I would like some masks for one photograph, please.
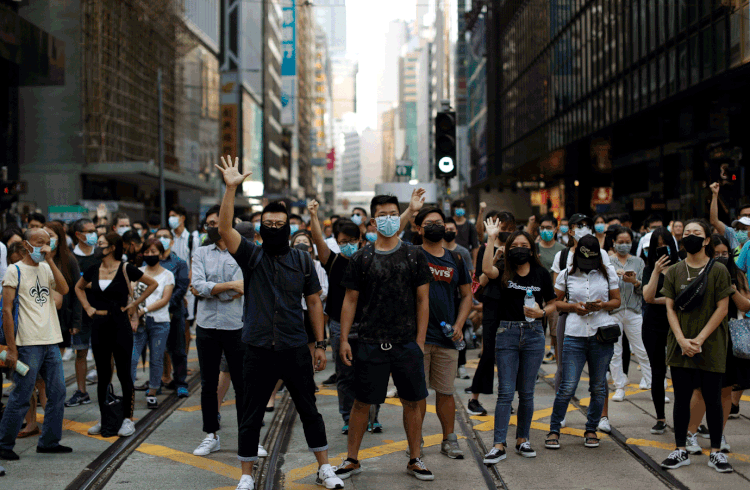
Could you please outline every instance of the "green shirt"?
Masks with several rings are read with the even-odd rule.
[[[669,331],[667,343],[667,365],[677,367],[697,369],[711,372],[724,373],[726,369],[727,350],[729,334],[727,318],[724,318],[719,326],[706,340],[702,346],[702,352],[692,357],[684,356],[680,347],[671,329]],[[710,271],[706,290],[701,304],[690,312],[676,311],[683,334],[686,339],[692,339],[698,336],[716,310],[719,301],[732,295],[733,291],[730,274],[724,265],[720,263],[715,263]],[[669,268],[666,274],[663,288],[661,292],[667,298],[675,299],[689,284],[688,273],[691,280],[695,280],[701,270],[690,267],[683,261]]]
[[[558,242],[554,242],[553,246],[549,248],[545,248],[542,244],[542,241],[538,245],[538,251],[541,264],[546,269],[551,273],[554,259],[555,255],[562,250],[567,248],[566,246]]]

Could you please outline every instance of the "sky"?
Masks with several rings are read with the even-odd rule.
[[[391,20],[400,19],[410,21],[415,18],[417,1],[423,2],[427,0],[379,0],[375,2],[364,0],[347,0],[347,51],[359,61],[359,72],[357,80],[357,90],[358,126],[360,131],[368,127],[377,128],[377,93],[378,81],[384,65],[384,53],[383,48],[388,25]]]

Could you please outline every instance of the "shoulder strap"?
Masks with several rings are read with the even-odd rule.
[[[18,293],[20,286],[21,274],[20,269],[18,265],[14,264],[17,270],[18,274],[18,278],[16,290],[16,299],[18,299]]]
[[[463,260],[461,254],[454,250],[450,250],[446,249],[445,250],[450,253],[457,265],[458,266],[460,267]]]
[[[193,244],[194,238],[191,232],[188,235],[188,244],[189,258],[192,258],[192,254],[194,243]]]
[[[567,268],[567,260],[570,249],[567,247],[561,251],[560,255],[559,264],[559,268],[562,270]]]
[[[366,280],[370,265],[371,265],[374,254],[374,246],[371,244],[367,244],[364,248],[362,254],[362,279]]]
[[[123,273],[125,278],[131,300],[132,299],[136,298],[135,297],[131,282],[128,275],[127,270],[127,263],[123,261]]]

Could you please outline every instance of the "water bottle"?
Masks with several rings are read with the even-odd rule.
[[[524,299],[524,306],[530,308],[535,308],[536,302],[531,289],[526,289],[526,295]],[[525,317],[526,322],[534,322],[536,319],[526,316]]]
[[[452,326],[443,321],[440,325],[442,330],[444,334],[447,338],[452,338],[454,334],[454,331]],[[466,345],[463,340],[454,342],[456,349],[460,351],[464,349]]]
[[[21,361],[17,361],[15,370],[21,375],[24,376],[28,373],[29,367]],[[7,352],[8,351],[4,350],[0,353],[0,361],[5,361],[5,360],[7,356]]]

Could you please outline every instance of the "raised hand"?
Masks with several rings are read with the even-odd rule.
[[[500,223],[499,219],[493,218],[488,218],[485,222],[485,229],[489,237],[497,237],[500,232]]]
[[[711,190],[713,195],[718,195],[720,187],[720,185],[718,182],[714,182],[709,186]]]
[[[239,187],[247,177],[252,176],[252,170],[244,174],[240,174],[239,169],[239,159],[237,156],[233,161],[231,156],[227,155],[226,160],[224,156],[221,157],[221,165],[215,164],[215,167],[222,172],[225,183],[227,187]]]
[[[655,264],[654,271],[655,274],[658,274],[662,272],[668,268],[670,264],[670,260],[668,255],[664,255],[657,260]]]
[[[410,210],[415,213],[420,211],[424,204],[426,197],[425,195],[426,191],[424,188],[416,188],[413,192],[411,198],[409,206]]]
[[[479,207],[480,212],[482,212],[487,208],[487,204],[484,202],[480,202]]]
[[[314,199],[310,201],[309,201],[307,206],[310,213],[311,217],[317,217],[318,210],[319,206],[319,203]]]

